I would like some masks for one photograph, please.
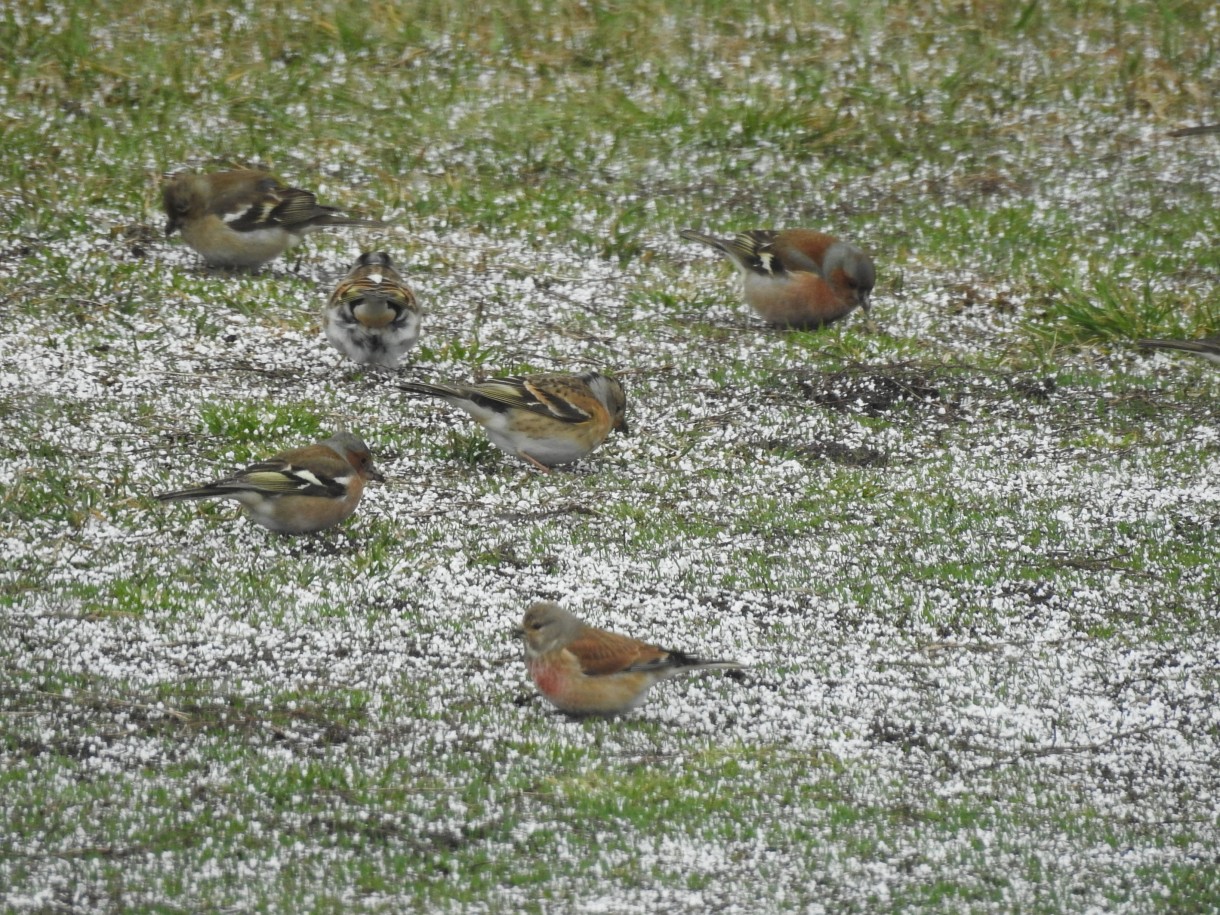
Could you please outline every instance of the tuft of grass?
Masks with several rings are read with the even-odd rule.
[[[333,430],[326,429],[317,414],[310,406],[301,404],[269,404],[264,401],[244,402],[231,400],[208,403],[201,407],[199,420],[210,437],[227,443],[240,442],[255,443],[247,447],[254,449],[269,441],[301,442],[299,444],[285,444],[284,448],[299,447],[329,435]]]
[[[1051,288],[1046,294],[1045,310],[1031,326],[1031,330],[1042,339],[1073,345],[1104,343],[1151,337],[1191,338],[1219,326],[1218,304],[1206,300],[1192,302],[1170,292],[1155,290],[1150,276],[1139,282],[1106,274],[1099,270],[1080,280],[1064,282]]]

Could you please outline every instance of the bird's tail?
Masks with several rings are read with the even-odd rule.
[[[667,660],[672,667],[694,670],[711,670],[715,669],[730,670],[740,670],[749,666],[736,661],[721,659],[704,659],[689,655],[679,651],[669,650]]]
[[[184,490],[161,493],[154,496],[157,501],[166,502],[193,500],[230,495],[231,491],[215,486],[203,486]]]
[[[702,670],[742,670],[749,666],[736,661],[722,660],[707,660],[695,659],[691,669]]]
[[[768,230],[750,230],[741,232],[732,238],[721,238],[700,233],[693,230],[681,230],[681,237],[710,246],[724,254],[739,267],[745,270],[768,274],[785,269],[777,262],[769,249],[774,241],[775,232]],[[821,272],[815,265],[813,272]]]
[[[707,245],[727,254],[731,254],[730,247],[732,243],[730,239],[723,239],[698,232],[692,229],[684,229],[679,232],[680,237],[688,240]]]
[[[1213,341],[1174,340],[1168,339],[1139,339],[1135,343],[1142,348],[1175,350],[1212,355],[1220,355],[1220,345]]]
[[[320,216],[310,221],[311,226],[342,226],[351,227],[384,228],[391,224],[382,221],[366,218],[327,214],[329,215]]]
[[[1220,124],[1214,124],[1212,125],[1203,125],[1192,127],[1183,128],[1171,131],[1168,135],[1171,137],[1183,137],[1200,135],[1220,132]]]
[[[436,397],[452,397],[463,398],[468,395],[460,387],[449,385],[420,382],[404,381],[399,384],[400,390]]]

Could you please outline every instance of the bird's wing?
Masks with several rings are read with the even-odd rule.
[[[667,651],[656,646],[631,638],[602,630],[591,628],[567,646],[567,650],[577,658],[584,673],[590,676],[602,676],[633,670],[649,669],[663,664],[668,655]]]
[[[466,395],[492,409],[507,407],[525,410],[563,422],[576,423],[588,421],[594,414],[578,405],[579,393],[576,380],[560,376],[536,376],[496,379],[467,387]]]

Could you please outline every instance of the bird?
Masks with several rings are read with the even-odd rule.
[[[203,486],[157,494],[154,499],[165,502],[211,498],[230,498],[239,501],[247,515],[256,523],[274,532],[285,534],[313,533],[337,525],[353,513],[361,499],[365,483],[371,480],[384,482],[385,477],[374,465],[368,447],[360,437],[348,431],[340,431],[325,440],[306,447],[284,451],[267,460],[256,463],[230,476]]]
[[[416,344],[420,333],[421,313],[415,296],[395,268],[388,252],[363,252],[348,273],[333,291],[323,312],[322,323],[327,339],[339,352],[358,363],[396,368],[403,356]]]
[[[319,205],[314,194],[301,189],[285,186],[279,178],[267,172],[253,169],[237,169],[204,174],[184,172],[171,176],[162,188],[163,208],[167,217],[165,233],[168,237],[181,230],[184,241],[211,265],[234,268],[254,268],[274,259],[309,232],[326,227],[384,227],[385,223],[369,219],[341,216],[337,208]]]
[[[578,461],[601,445],[612,430],[629,432],[625,416],[625,394],[621,383],[615,378],[594,371],[583,374],[551,373],[501,378],[473,384],[439,384],[404,382],[402,390],[440,398],[463,410],[482,426],[493,444],[547,474],[553,466]]]
[[[1220,364],[1220,337],[1214,337],[1194,340],[1158,339],[1142,339],[1135,341],[1138,346],[1150,349],[1161,349],[1185,351],[1199,355],[1213,363]]]
[[[726,255],[742,274],[744,299],[765,320],[772,324],[805,329],[821,327],[843,318],[857,307],[869,312],[875,280],[875,264],[862,250],[831,235],[807,229],[753,230],[742,232],[730,239],[715,237],[686,228],[680,232],[682,238],[707,245]]]
[[[588,625],[553,601],[539,601],[528,606],[519,632],[524,642],[525,662],[531,678],[544,697],[563,712],[574,715],[612,715],[628,711],[640,705],[653,685],[676,675],[710,669],[735,670],[745,666],[737,662],[725,660],[706,660]]]
[[[1212,124],[1210,125],[1201,125],[1177,129],[1170,132],[1168,136],[1177,138],[1182,137],[1201,135],[1212,133],[1220,133],[1220,124]]]

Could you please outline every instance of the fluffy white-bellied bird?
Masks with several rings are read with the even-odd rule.
[[[184,241],[210,264],[217,266],[250,268],[259,266],[278,256],[308,233],[326,227],[384,227],[384,223],[374,220],[342,216],[337,208],[319,205],[313,193],[286,186],[274,175],[261,170],[239,169],[203,174],[184,172],[170,177],[162,188],[163,207],[167,217],[166,236],[181,230]]]
[[[756,230],[743,232],[731,239],[720,238],[689,230],[680,231],[681,237],[710,246],[726,255],[742,274],[744,299],[764,319],[770,323],[798,328],[814,328],[839,320],[858,307],[868,312],[875,283],[875,267],[869,256],[855,246],[828,234],[806,229]]]
[[[1195,340],[1157,339],[1141,339],[1136,341],[1138,346],[1151,349],[1177,350],[1196,354],[1213,363],[1220,364],[1220,338],[1204,338]]]
[[[710,669],[740,669],[744,665],[728,660],[704,660],[605,630],[589,626],[553,601],[535,602],[527,609],[522,624],[526,666],[532,679],[544,697],[562,711],[575,715],[591,714],[610,715],[629,711],[643,702],[649,689],[658,682],[680,674]]]
[[[342,431],[321,442],[302,448],[284,451],[267,460],[254,464],[231,476],[203,486],[155,495],[162,502],[211,498],[228,498],[237,500],[251,520],[277,533],[299,534],[316,532],[340,523],[353,513],[361,499],[365,482],[371,480],[384,481],[384,476],[375,468],[368,446],[354,433]]]
[[[368,252],[361,254],[350,271],[334,290],[323,312],[322,321],[327,339],[337,350],[355,362],[395,368],[403,357],[416,343],[420,334],[421,314],[415,295],[395,269],[388,252]]]
[[[494,445],[545,472],[554,466],[579,460],[601,445],[613,429],[627,433],[625,392],[617,379],[596,372],[581,374],[554,373],[496,379],[474,384],[435,384],[407,382],[400,385],[404,390],[441,398],[465,411],[483,427]]]

